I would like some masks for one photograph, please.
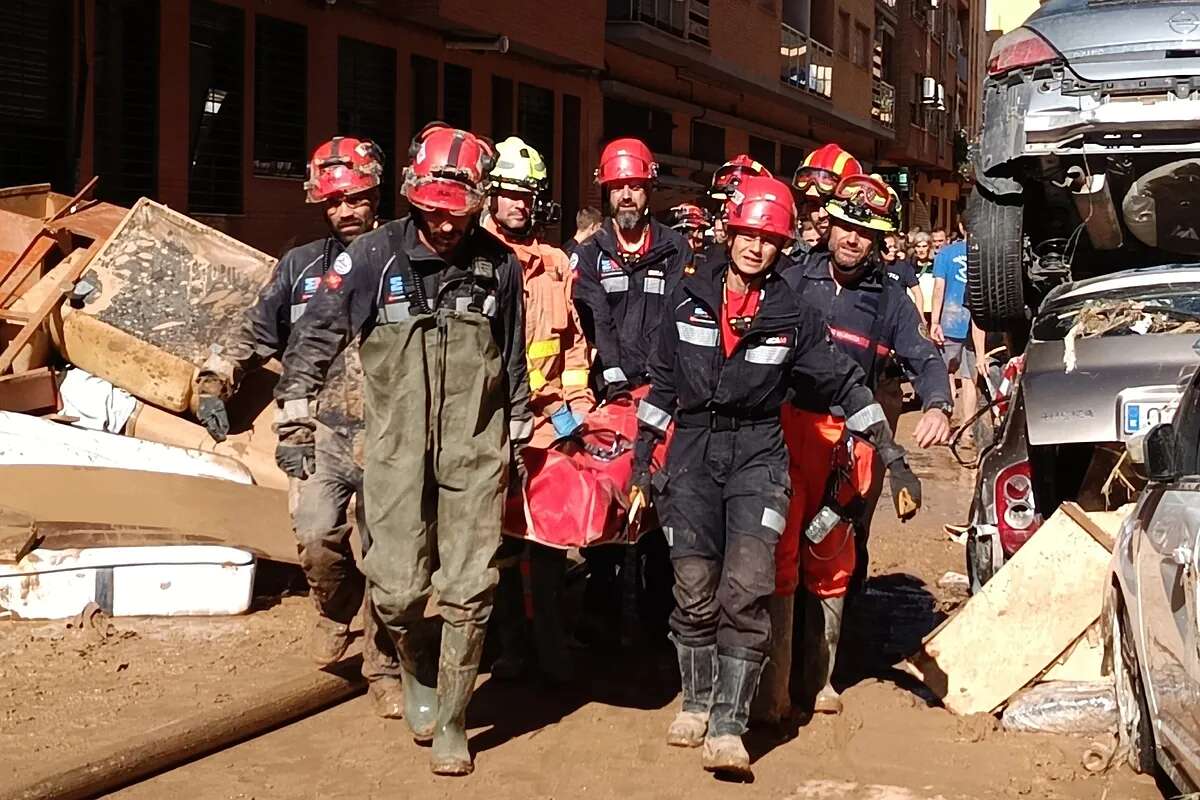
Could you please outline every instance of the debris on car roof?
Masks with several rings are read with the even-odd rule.
[[[1200,333],[1200,319],[1191,319],[1156,309],[1154,305],[1143,301],[1123,300],[1088,300],[1077,310],[1064,315],[1074,314],[1076,320],[1064,338],[1064,365],[1066,374],[1073,372],[1076,366],[1075,343],[1080,339],[1104,336],[1117,331],[1129,331],[1140,335],[1169,333],[1173,334]]]

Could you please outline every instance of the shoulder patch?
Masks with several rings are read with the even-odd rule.
[[[346,275],[352,270],[352,261],[348,252],[341,252],[336,258],[333,264],[333,271],[339,275]]]
[[[569,264],[570,268],[573,272],[577,271],[579,262],[579,257],[577,252],[573,252],[570,256],[569,260]]]

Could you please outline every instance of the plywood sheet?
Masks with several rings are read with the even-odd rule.
[[[1060,508],[997,574],[953,616],[929,636],[918,653],[908,660],[912,671],[940,696],[948,709],[960,715],[994,711],[1015,692],[1033,680],[1065,652],[1100,615],[1110,552]]]

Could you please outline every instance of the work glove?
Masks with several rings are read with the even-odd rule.
[[[227,438],[230,428],[228,412],[225,401],[230,395],[228,384],[218,376],[212,373],[201,372],[193,384],[191,409],[196,418],[206,429],[215,442],[221,442]]]
[[[511,470],[511,481],[516,481],[515,485],[523,490],[528,487],[529,477],[528,468],[523,456],[523,446],[514,446],[512,451]]]
[[[888,466],[891,491],[898,518],[902,521],[906,521],[914,517],[921,506],[922,501],[920,481],[902,457],[891,462]]]
[[[287,475],[304,481],[315,472],[316,461],[315,450],[315,425],[311,421],[295,420],[284,423],[277,423],[274,427],[279,439],[275,456],[276,463]]]
[[[583,420],[583,416],[573,412],[568,404],[564,404],[561,408],[550,415],[550,420],[554,428],[557,440],[571,437],[580,430]]]
[[[641,505],[643,509],[651,504],[653,494],[652,481],[650,473],[649,464],[635,460],[629,498],[631,505],[637,498],[641,496]]]
[[[604,391],[604,399],[606,403],[611,403],[624,397],[631,397],[631,385],[626,381],[616,381],[606,385]]]

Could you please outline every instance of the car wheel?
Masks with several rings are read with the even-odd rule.
[[[1023,219],[1024,207],[1020,200],[1003,202],[978,186],[968,201],[967,217],[970,227],[967,256],[967,295],[968,307],[977,325],[988,331],[1006,332],[1026,324],[1025,286],[1023,240]]]
[[[982,538],[978,536],[973,526],[968,532],[965,550],[966,558],[966,566],[970,592],[973,595],[977,594],[996,572],[991,541],[987,538]]]
[[[1134,644],[1123,602],[1118,594],[1116,600],[1111,605],[1114,618],[1111,622],[1115,686],[1121,735],[1129,744],[1128,762],[1137,773],[1150,774],[1156,770],[1155,746],[1150,714],[1144,692]]]

